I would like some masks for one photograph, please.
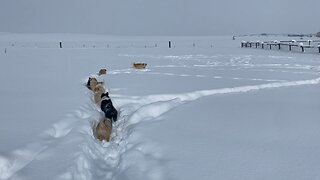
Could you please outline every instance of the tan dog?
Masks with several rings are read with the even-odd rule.
[[[93,91],[95,87],[99,84],[104,85],[104,82],[98,82],[96,78],[92,77],[89,77],[87,84],[87,87],[91,90]]]
[[[87,84],[87,86],[90,90],[94,91],[93,90],[96,86],[98,83],[97,79],[93,77],[89,77]]]
[[[99,76],[104,75],[105,75],[107,71],[104,67],[103,69],[100,69],[98,74]]]
[[[146,68],[147,64],[148,63],[133,63],[133,67],[136,69],[142,69]]]
[[[94,93],[94,100],[96,104],[100,107],[101,103],[101,96],[105,91],[105,89],[103,85],[101,84],[97,84],[93,91]]]
[[[105,141],[109,142],[111,137],[112,129],[112,123],[110,119],[106,118],[105,118],[99,122],[96,128],[96,133],[97,139],[99,139],[101,141],[105,140]]]

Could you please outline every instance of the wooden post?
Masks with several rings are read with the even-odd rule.
[[[271,44],[268,45],[270,45],[270,49],[272,49]]]
[[[293,50],[292,49],[292,45],[289,45],[289,51]]]
[[[250,49],[252,47],[252,43],[250,41],[249,46],[250,44]]]
[[[302,52],[305,52],[304,47],[305,46],[301,46]]]
[[[281,48],[281,44],[279,42],[278,47],[280,51]]]
[[[61,49],[62,47],[62,42],[60,40],[59,45]]]
[[[171,41],[169,41],[169,48],[171,48]]]
[[[264,43],[261,44],[262,48],[263,50],[264,48]]]
[[[241,47],[243,48],[244,47],[244,43],[242,41],[241,43]]]
[[[258,43],[255,43],[257,49],[258,46]]]
[[[320,52],[320,46],[318,46],[319,54]]]

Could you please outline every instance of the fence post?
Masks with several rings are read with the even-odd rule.
[[[281,44],[280,43],[277,45],[280,47],[278,47],[280,51],[281,47]]]
[[[271,50],[273,48],[271,46],[273,45],[269,44]]]
[[[289,51],[293,50],[292,49],[292,46],[290,44],[289,46]]]
[[[301,46],[302,52],[305,52],[304,47],[305,46]]]
[[[264,48],[264,43],[261,44],[262,48],[263,50]]]
[[[169,48],[171,48],[171,41],[169,41]]]
[[[62,47],[62,42],[60,40],[59,45],[61,49]]]

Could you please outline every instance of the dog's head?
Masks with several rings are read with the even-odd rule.
[[[109,93],[107,92],[101,94],[101,99],[104,100],[110,100]]]
[[[105,75],[107,71],[104,67],[103,69],[100,69],[98,74],[101,75]]]

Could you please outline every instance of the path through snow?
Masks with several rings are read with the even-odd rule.
[[[50,129],[46,130],[34,141],[16,150],[4,157],[0,157],[0,179],[19,179],[19,177],[29,178],[24,173],[32,173],[37,174],[37,171],[41,171],[49,169],[47,162],[50,161],[53,166],[61,166],[61,168],[55,168],[55,171],[48,171],[48,174],[39,173],[39,179],[129,179],[133,176],[145,179],[163,179],[167,178],[161,169],[165,167],[165,157],[156,151],[156,145],[146,141],[145,139],[134,133],[135,127],[140,123],[157,120],[165,113],[185,103],[193,101],[206,96],[239,93],[245,93],[253,91],[296,86],[320,84],[320,77],[316,79],[286,82],[281,82],[257,85],[196,91],[187,93],[177,94],[159,94],[144,96],[126,96],[118,94],[112,97],[120,113],[119,119],[114,125],[111,143],[101,142],[95,139],[92,133],[92,126],[101,117],[102,113],[94,104],[91,98],[91,91],[87,91],[88,99],[87,103],[65,116],[62,120],[55,124]],[[139,160],[138,164],[134,163]]]

